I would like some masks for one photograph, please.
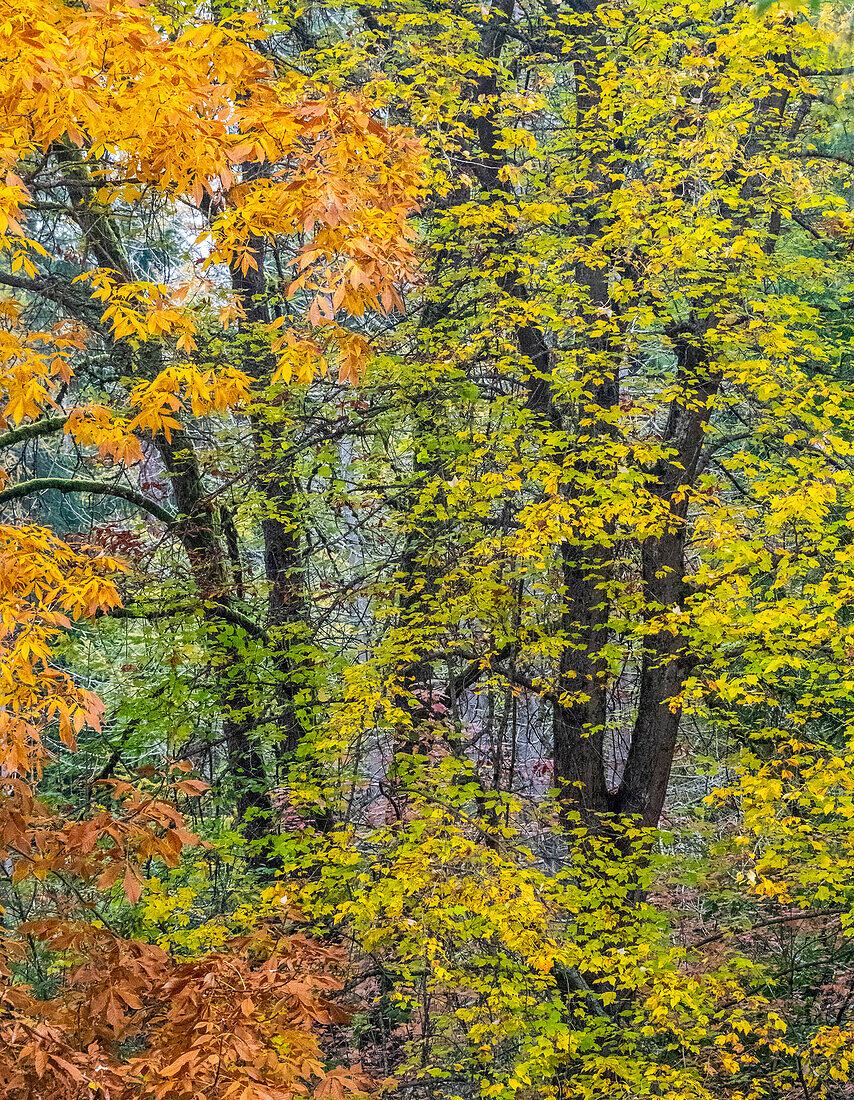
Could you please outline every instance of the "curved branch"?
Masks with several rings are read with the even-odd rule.
[[[4,448],[62,430],[65,426],[68,418],[64,416],[40,420],[11,430],[0,436],[0,448]]]
[[[52,489],[65,493],[88,493],[112,496],[121,498],[147,512],[168,526],[173,527],[179,522],[179,518],[164,508],[132,489],[117,484],[83,479],[39,478],[17,484],[0,492],[0,503],[14,500],[46,490]]]
[[[74,285],[63,279],[50,277],[28,278],[4,273],[0,273],[0,285],[23,291],[54,302],[63,307],[84,323],[95,329],[105,329],[101,322],[102,311],[91,297]]]

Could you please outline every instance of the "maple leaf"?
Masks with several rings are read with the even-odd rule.
[[[325,1073],[314,1089],[313,1094],[316,1100],[342,1100],[349,1093],[367,1093],[373,1088],[374,1083],[362,1070],[361,1063],[350,1067],[340,1066]]]

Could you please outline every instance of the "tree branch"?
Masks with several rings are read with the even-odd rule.
[[[805,69],[798,69],[798,75],[805,77],[834,76],[840,76],[854,73],[854,66],[846,66],[837,68],[825,70]]]
[[[91,327],[96,328],[102,327],[100,323],[102,311],[91,297],[66,281],[54,278],[26,278],[10,274],[0,273],[0,285],[27,292],[47,299],[67,308],[76,317]]]
[[[470,661],[466,667],[459,674],[454,677],[449,694],[457,697],[470,688],[484,675],[493,672],[490,661],[500,661],[512,656],[517,653],[520,647],[518,642],[511,642],[506,644],[494,654],[491,658],[487,658],[487,665],[483,664],[483,659],[476,658]]]
[[[810,919],[829,917],[837,917],[841,916],[841,910],[837,908],[802,912],[798,914],[780,916],[759,922],[747,928],[730,928],[719,931],[689,945],[688,950],[696,950],[711,943],[731,935],[735,937],[751,933],[758,929],[783,924]]]
[[[65,415],[41,420],[15,428],[0,436],[0,448],[5,448],[45,435],[62,430],[65,426],[68,419]]]
[[[539,686],[532,680],[516,670],[500,666],[494,666],[493,671],[502,676],[510,682],[527,690],[537,695],[541,698],[555,705],[559,705],[559,698],[558,693],[551,689]]]
[[[814,150],[803,150],[799,151],[790,151],[787,155],[792,157],[808,159],[812,158],[828,160],[848,165],[854,167],[854,158],[838,154]]]
[[[88,493],[112,496],[123,499],[154,516],[169,527],[173,527],[179,522],[179,518],[133,489],[121,485],[83,479],[39,478],[17,484],[0,492],[0,504],[47,490],[55,490],[65,493]]]
[[[159,609],[145,609],[132,606],[115,608],[103,613],[103,617],[122,619],[138,619],[155,620],[177,614],[200,610],[198,604],[175,605]],[[247,634],[272,645],[270,637],[265,630],[246,615],[218,601],[209,601],[219,617],[243,629]]]

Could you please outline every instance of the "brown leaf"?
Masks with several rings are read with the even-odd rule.
[[[97,889],[104,890],[110,889],[115,884],[122,873],[122,865],[119,863],[112,863],[102,872],[97,881]]]
[[[128,901],[132,904],[136,904],[139,901],[142,894],[142,881],[137,872],[129,866],[127,866],[123,878],[123,889]]]

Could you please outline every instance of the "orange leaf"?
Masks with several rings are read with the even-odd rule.
[[[125,871],[123,879],[123,890],[128,900],[131,904],[135,904],[139,901],[142,894],[142,881],[137,872],[128,866]]]

